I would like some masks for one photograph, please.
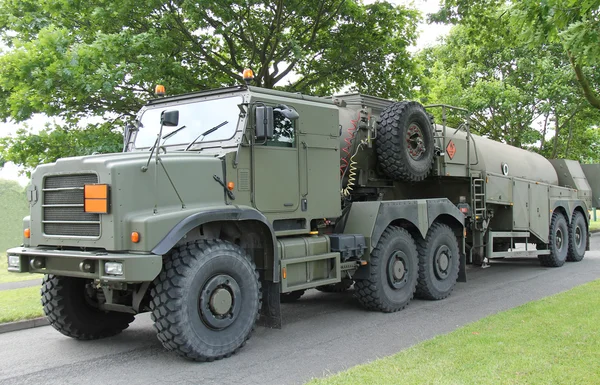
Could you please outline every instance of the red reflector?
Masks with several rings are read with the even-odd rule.
[[[468,212],[468,208],[464,207],[460,208],[460,210],[462,213],[466,213]]]

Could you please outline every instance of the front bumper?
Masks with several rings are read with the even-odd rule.
[[[110,253],[98,251],[90,252],[63,250],[39,247],[18,247],[7,250],[7,259],[11,256],[18,256],[20,260],[19,267],[9,266],[8,270],[12,272],[22,272],[37,273],[93,279],[114,282],[142,282],[151,281],[160,273],[162,266],[162,256],[153,254]],[[116,262],[122,264],[122,275],[106,274],[104,265],[108,262]]]

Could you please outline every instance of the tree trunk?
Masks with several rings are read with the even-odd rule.
[[[547,132],[547,125],[549,117],[549,113],[546,113],[543,127],[542,134],[540,149],[540,153],[541,152],[545,149],[544,148],[546,141],[545,137]]]
[[[555,129],[554,146],[552,154],[552,159],[556,159],[558,152],[558,144],[559,146],[558,139],[560,131],[560,127],[558,115],[555,109],[554,113],[555,121]]]

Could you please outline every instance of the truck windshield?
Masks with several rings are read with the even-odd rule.
[[[202,142],[203,144],[231,139],[235,135],[239,112],[238,104],[243,103],[242,96],[235,96],[226,98],[198,101],[192,101],[188,103],[168,106],[159,106],[148,109],[141,115],[139,129],[135,141],[136,149],[152,147],[160,130],[160,121],[161,113],[166,110],[179,110],[179,126],[163,128],[163,137],[179,127],[185,127],[164,141],[164,145],[170,146],[179,145],[187,145],[201,133],[225,121],[229,122],[205,138]]]

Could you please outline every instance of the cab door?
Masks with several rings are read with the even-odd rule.
[[[292,212],[297,210],[300,202],[299,179],[299,156],[296,135],[297,120],[290,120],[275,112],[274,117],[274,137],[269,139],[256,140],[253,145],[252,163],[253,173],[253,204],[259,211],[267,213]]]

